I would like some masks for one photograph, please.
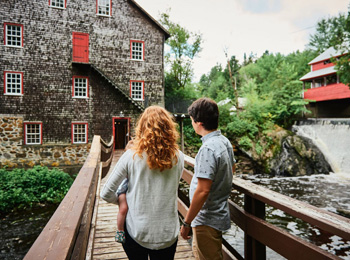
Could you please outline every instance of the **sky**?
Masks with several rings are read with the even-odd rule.
[[[233,54],[242,63],[245,52],[248,57],[251,53],[259,57],[267,50],[271,53],[281,53],[286,55],[298,50],[303,51],[309,41],[310,34],[314,33],[317,22],[324,18],[336,16],[340,13],[347,13],[350,0],[344,0],[135,0],[141,7],[157,20],[160,18],[160,14],[170,10],[170,20],[179,24],[188,30],[195,33],[201,33],[203,39],[202,50],[194,60],[193,66],[194,70],[194,81],[198,82],[201,75],[209,73],[211,68],[218,64],[225,66],[227,62],[225,50],[230,58]]]

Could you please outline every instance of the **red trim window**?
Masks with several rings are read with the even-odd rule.
[[[72,123],[72,133],[71,131],[72,143],[75,144],[86,144],[88,141],[88,123],[84,123]]]
[[[52,7],[63,9],[67,8],[66,7],[66,0],[49,0],[49,6]]]
[[[23,47],[23,25],[21,24],[8,23],[4,23],[4,43],[6,46],[15,47]]]
[[[112,12],[112,0],[96,0],[96,11],[97,15],[106,16],[111,16]]]
[[[23,95],[23,72],[4,71],[4,94],[9,95]]]
[[[140,61],[144,60],[144,41],[142,41],[130,40],[130,59],[133,60],[140,60]]]
[[[131,98],[137,101],[143,101],[144,99],[144,81],[132,81],[134,80],[130,81],[130,94]]]
[[[89,82],[88,77],[78,76],[73,76],[72,97],[75,98],[88,98],[89,96]]]
[[[42,123],[40,122],[25,122],[24,125],[24,141],[25,145],[38,145],[42,144]]]

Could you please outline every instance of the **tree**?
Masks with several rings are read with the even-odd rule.
[[[232,84],[232,86],[234,90],[235,100],[235,104],[237,116],[239,113],[239,103],[238,98],[237,83],[236,76],[233,76],[232,70],[231,67],[231,63],[229,59],[227,62],[227,66],[229,74],[230,79]],[[232,58],[235,60],[235,56],[233,56],[231,59],[232,61]],[[227,56],[227,52],[225,52],[226,58]],[[235,72],[238,72],[238,68],[236,68],[237,71]]]
[[[345,14],[340,14],[335,17],[325,18],[321,19],[317,24],[315,34],[310,36],[310,41],[308,45],[319,53],[323,52],[330,47],[333,47],[339,44],[340,40],[344,37],[344,33],[346,32],[346,26],[347,28],[346,22],[348,18]]]
[[[309,50],[303,52],[296,52],[286,56],[279,54],[270,54],[267,52],[255,62],[241,68],[240,73],[243,87],[241,92],[248,100],[252,100],[255,102],[249,102],[245,108],[246,114],[251,116],[254,120],[258,121],[258,111],[260,111],[260,116],[263,118],[271,117],[274,123],[288,127],[294,117],[302,112],[306,112],[304,105],[308,103],[301,97],[302,89],[302,84],[299,80],[304,74],[307,67],[307,63],[303,64],[302,68],[299,67],[300,62],[304,60],[312,54]],[[254,84],[250,81],[253,80]]]
[[[192,100],[197,98],[198,94],[197,86],[192,85],[193,67],[193,58],[201,51],[202,35],[190,32],[179,24],[171,21],[168,13],[162,13],[160,21],[163,26],[167,29],[171,36],[165,43],[171,48],[165,55],[165,63],[166,67],[165,72],[165,105],[168,110],[177,113],[184,113],[192,101]]]
[[[231,99],[235,98],[234,89],[231,82],[229,70],[226,64],[224,70],[221,64],[216,64],[211,70],[208,74],[202,76],[199,82],[202,89],[202,95],[209,97],[217,101],[223,100],[227,98]],[[229,63],[231,68],[232,76],[236,77],[237,83],[237,87],[239,86],[240,82],[239,83],[238,72],[240,68],[239,62],[234,55],[230,57]]]
[[[176,84],[176,88],[185,89],[186,84],[190,83],[193,75],[193,59],[201,50],[202,38],[201,34],[194,33],[190,32],[179,24],[171,21],[168,13],[162,13],[160,21],[164,27],[168,30],[171,36],[166,42],[170,48],[170,52],[166,53],[165,57],[165,61],[169,69],[166,73],[166,77],[171,78],[171,82]]]
[[[310,37],[310,41],[309,46],[314,49],[319,53],[325,51],[328,47],[333,47],[341,53],[340,57],[332,60],[332,62],[336,64],[337,73],[340,77],[340,81],[345,84],[350,85],[350,66],[349,62],[350,58],[350,9],[347,15],[343,14],[339,14],[338,16],[327,18],[325,18],[318,22],[316,29],[316,33]]]
[[[337,37],[335,43],[335,48],[343,54],[342,56],[337,59],[333,61],[336,65],[337,73],[339,75],[340,79],[341,82],[350,86],[350,32],[350,7],[349,10],[347,17],[345,19],[344,26],[343,30],[338,32]]]

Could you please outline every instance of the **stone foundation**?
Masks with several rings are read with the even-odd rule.
[[[23,124],[23,117],[19,116],[14,116],[0,115],[0,167],[17,168],[26,168],[38,165],[52,167],[71,167],[83,165],[90,150],[91,144],[79,144],[57,143],[46,143],[44,139],[42,145],[24,145]]]

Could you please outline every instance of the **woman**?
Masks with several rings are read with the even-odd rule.
[[[122,155],[111,174],[101,193],[101,197],[108,202],[118,204],[118,199],[116,192],[123,179],[128,178],[128,188],[126,194],[126,198],[128,206],[128,212],[126,217],[125,232],[126,239],[123,247],[129,259],[141,260],[150,258],[151,260],[160,259],[164,260],[173,259],[176,249],[179,226],[177,207],[177,191],[184,164],[184,157],[177,144],[178,135],[175,122],[166,110],[158,106],[152,106],[147,108],[141,116],[136,127],[136,136],[132,147]]]

